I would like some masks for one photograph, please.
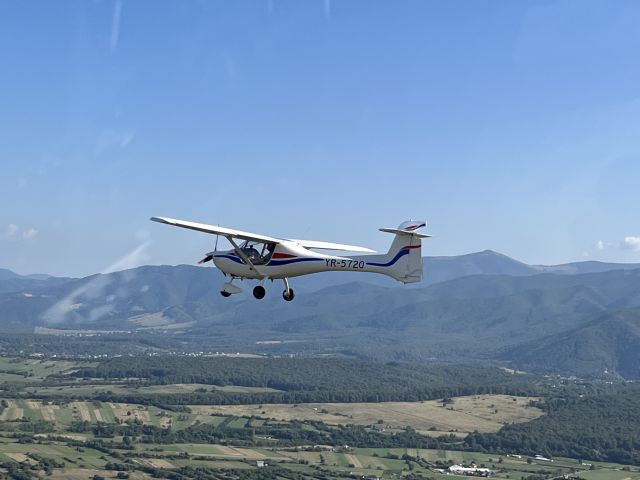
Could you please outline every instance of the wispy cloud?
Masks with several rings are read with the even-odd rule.
[[[86,319],[92,322],[98,320],[113,310],[113,301],[117,299],[115,295],[105,296],[106,288],[114,282],[114,278],[105,274],[133,268],[148,262],[149,256],[147,251],[151,241],[146,241],[120,258],[103,270],[101,275],[94,276],[92,280],[85,283],[60,300],[41,315],[43,320],[52,325],[73,319],[80,321]],[[92,308],[84,315],[78,315],[77,311],[82,308],[84,302],[104,297],[104,303],[99,303]],[[135,277],[135,273],[131,273],[122,277],[123,284],[132,281]]]
[[[122,9],[122,0],[116,0],[114,7],[110,40],[110,48],[112,53],[115,53],[118,47],[120,31],[120,24]]]
[[[39,232],[36,228],[30,227],[25,229],[21,229],[18,225],[12,223],[8,225],[0,235],[0,240],[17,240],[21,238],[25,240],[29,240],[33,239],[37,236]]]
[[[105,274],[127,269],[135,268],[143,264],[149,260],[149,256],[147,251],[151,243],[150,241],[146,241],[104,269],[101,273]]]
[[[19,229],[18,225],[12,224],[7,225],[7,226],[2,234],[0,234],[0,238],[3,239],[9,239],[15,237]]]
[[[26,240],[35,238],[38,234],[39,232],[37,229],[33,228],[28,228],[22,232],[22,235],[23,239],[27,239]]]

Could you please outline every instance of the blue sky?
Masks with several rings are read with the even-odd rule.
[[[60,275],[81,275],[143,263],[193,263],[213,245],[211,237],[148,222],[150,215],[163,215],[223,225],[278,236],[356,243],[384,251],[390,238],[375,229],[411,218],[427,218],[432,235],[423,254],[456,255],[490,248],[532,264],[585,260],[640,261],[640,3],[633,1],[358,1],[354,0],[176,1],[7,1],[0,16],[0,265],[22,273],[45,272]]]

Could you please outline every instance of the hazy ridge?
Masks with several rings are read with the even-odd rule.
[[[290,304],[282,301],[279,282],[267,283],[268,295],[261,303],[250,297],[251,282],[240,282],[246,292],[237,298],[223,299],[216,291],[223,278],[216,269],[188,266],[146,266],[120,272],[77,279],[33,278],[0,272],[0,330],[10,333],[32,333],[36,327],[88,330],[112,330],[136,332],[139,337],[161,335],[188,350],[224,348],[270,354],[336,354],[383,361],[499,363],[541,372],[554,372],[587,376],[620,376],[640,379],[640,270],[637,265],[585,262],[556,266],[530,266],[492,251],[454,257],[425,257],[425,282],[407,289],[378,276],[332,273],[292,280],[300,295]]]

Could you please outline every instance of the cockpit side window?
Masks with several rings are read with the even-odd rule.
[[[258,243],[246,241],[240,248],[250,261],[255,265],[262,265],[268,263],[275,249],[275,244]]]

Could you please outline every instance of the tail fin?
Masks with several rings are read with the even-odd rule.
[[[408,221],[403,223],[397,228],[381,228],[380,231],[396,234],[391,246],[385,257],[385,261],[376,266],[386,267],[384,273],[403,283],[413,283],[421,281],[423,272],[423,266],[421,248],[421,239],[432,236],[416,232],[419,228],[426,227],[426,221]]]

